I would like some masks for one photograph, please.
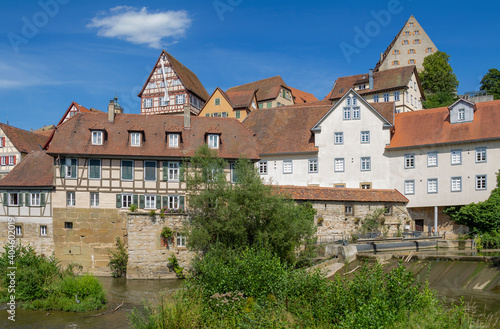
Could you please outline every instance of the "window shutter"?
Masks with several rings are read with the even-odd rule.
[[[163,181],[167,181],[168,179],[168,163],[169,162],[165,161],[163,163]]]
[[[183,182],[185,178],[184,175],[185,177],[185,172],[184,163],[180,162],[179,165],[179,181],[182,182]]]
[[[18,206],[23,206],[23,193],[18,193]]]
[[[179,196],[179,207],[182,209],[186,208],[185,207],[185,196]]]
[[[4,206],[8,206],[8,193],[3,193],[3,204]]]
[[[139,207],[140,209],[144,209],[145,207],[145,196],[143,195],[139,195]]]
[[[5,147],[5,137],[2,137],[1,144],[2,142],[2,147]]]
[[[60,161],[60,176],[61,178],[65,178],[66,167],[65,166],[65,158],[61,158]]]
[[[46,204],[46,197],[45,193],[41,193],[40,198],[40,204],[41,206],[45,206]]]
[[[31,206],[30,199],[30,193],[25,193],[25,205],[27,206]]]
[[[168,198],[167,196],[163,196],[163,207],[167,207],[168,205]]]
[[[72,174],[71,178],[77,178],[77,172],[78,168],[77,161],[79,160],[75,159],[71,159],[71,174]]]
[[[138,205],[138,195],[133,195],[133,205],[134,203],[137,207]]]
[[[121,208],[122,205],[121,194],[116,194],[116,208]]]
[[[162,196],[158,195],[156,197],[156,207],[157,209],[161,209],[161,197]]]
[[[13,163],[15,166],[16,162],[16,157],[14,154],[13,159]]]

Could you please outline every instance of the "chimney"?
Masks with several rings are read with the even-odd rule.
[[[190,111],[190,105],[184,105],[184,127],[185,129],[189,129],[191,128]]]
[[[115,112],[115,105],[114,100],[110,100],[108,107],[108,122],[114,122]]]
[[[371,91],[374,87],[373,73],[373,69],[370,69],[369,72],[369,88]]]

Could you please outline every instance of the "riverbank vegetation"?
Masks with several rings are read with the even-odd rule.
[[[7,302],[14,291],[9,292],[9,286],[14,286],[16,302],[22,307],[27,309],[38,310],[89,311],[103,308],[107,304],[104,290],[99,280],[90,274],[81,276],[74,273],[80,268],[74,264],[63,270],[55,257],[45,257],[37,254],[32,247],[18,244],[12,249],[6,247],[0,255],[0,302]],[[8,268],[15,268],[14,284],[11,283],[12,278],[8,274],[13,270]]]

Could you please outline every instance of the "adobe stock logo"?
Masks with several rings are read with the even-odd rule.
[[[214,0],[212,4],[220,20],[220,21],[224,21],[224,15],[227,11],[231,12],[244,1],[242,0]]]
[[[70,0],[48,0],[44,1],[40,0],[38,4],[41,10],[36,12],[32,15],[31,20],[24,16],[20,19],[23,23],[21,30],[21,35],[10,31],[7,35],[15,53],[19,53],[19,45],[26,44],[39,33],[39,30],[48,24],[50,18],[54,17],[59,13],[60,5],[64,5],[70,2]]]
[[[377,12],[371,9],[370,14],[374,19],[366,23],[363,30],[357,26],[353,29],[356,33],[353,40],[353,44],[345,42],[341,42],[339,46],[347,62],[350,64],[352,55],[361,53],[361,49],[365,48],[371,43],[371,39],[379,35],[382,27],[387,27],[390,23],[392,19],[392,16],[400,13],[404,10],[399,0],[390,0],[387,4],[387,9],[383,9]]]

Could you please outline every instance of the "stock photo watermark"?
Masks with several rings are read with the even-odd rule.
[[[221,21],[224,21],[224,14],[227,12],[231,12],[244,1],[242,0],[214,0],[212,4],[218,16]]]
[[[23,24],[19,33],[9,32],[7,36],[15,53],[19,53],[19,46],[26,44],[38,34],[41,28],[45,27],[49,23],[50,19],[54,17],[59,13],[61,6],[70,2],[72,0],[39,0],[37,3],[41,10],[36,12],[30,17],[22,16],[21,20]]]
[[[382,27],[386,27],[390,24],[393,15],[397,15],[403,11],[403,8],[399,0],[389,0],[386,8],[378,11],[371,10],[370,14],[373,18],[373,20],[368,21],[363,28],[357,27],[359,26],[354,27],[355,34],[352,43],[345,42],[341,42],[339,46],[347,62],[350,63],[354,54],[360,54],[362,49],[366,48],[371,43],[372,39],[380,34]]]
[[[9,279],[8,291],[9,301],[7,302],[7,306],[8,320],[15,321],[16,307],[16,273],[17,267],[15,267],[16,262],[15,257],[16,231],[15,219],[9,216],[8,221],[8,235],[7,240],[8,264],[10,265],[7,269],[7,276]]]

